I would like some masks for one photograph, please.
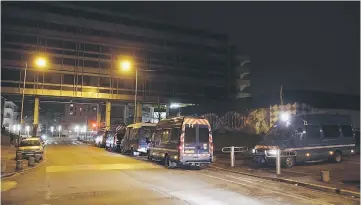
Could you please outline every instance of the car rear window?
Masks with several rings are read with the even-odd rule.
[[[196,143],[196,128],[186,127],[185,130],[185,138],[184,136],[185,140],[184,138],[185,143]]]
[[[199,130],[199,142],[201,143],[208,142],[209,140],[209,132],[208,128],[204,127],[200,127]]]
[[[25,146],[40,146],[40,141],[38,140],[23,140],[25,141],[21,141],[20,146],[20,147]]]

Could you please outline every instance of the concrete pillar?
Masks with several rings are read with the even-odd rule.
[[[142,122],[142,104],[138,102],[137,101],[136,112],[136,121],[135,121],[136,123],[141,122]]]
[[[33,131],[32,136],[36,136],[37,134],[37,130],[39,122],[39,97],[37,96],[35,97],[34,106],[34,116],[33,127]]]
[[[97,123],[97,128],[99,129],[101,125],[101,113],[99,103],[97,106],[97,115],[96,119]]]
[[[106,125],[106,129],[109,130],[110,128],[110,121],[111,107],[111,103],[112,102],[108,101],[106,103],[106,112],[105,117]]]
[[[123,112],[124,116],[124,123],[126,126],[127,122],[127,105],[125,105],[124,108],[124,114]]]

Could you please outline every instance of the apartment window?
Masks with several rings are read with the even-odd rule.
[[[71,26],[66,25],[65,28],[65,32],[72,33],[73,34],[77,34],[77,27]]]
[[[64,55],[75,56],[77,55],[77,52],[75,51],[64,50],[63,53]]]
[[[100,52],[100,45],[90,44],[85,44],[85,51],[98,52]]]
[[[85,60],[84,61],[84,66],[87,67],[95,68],[99,68],[99,63],[97,61]]]
[[[101,36],[106,37],[112,37],[112,32],[108,31],[106,31],[102,30],[101,32]]]
[[[95,29],[89,28],[87,28],[87,32],[85,32],[89,35],[96,36],[101,36],[102,32],[103,31]]]
[[[90,84],[91,80],[91,76],[82,76],[83,81],[83,85],[88,86],[92,85]]]
[[[74,84],[74,75],[70,74],[64,74],[63,77],[63,83],[66,84],[72,84],[70,85]]]
[[[10,69],[2,68],[1,71],[2,76],[1,77],[2,80],[9,80],[18,81],[20,78],[20,72],[18,70]]]
[[[65,31],[65,25],[55,23],[49,22],[42,22],[42,28],[56,31],[63,32]]]
[[[75,65],[75,61],[77,60],[69,58],[64,58],[63,61],[64,66],[65,65],[74,66]]]
[[[18,43],[22,42],[22,37],[21,35],[13,34],[4,34],[4,41],[9,42],[13,42]]]
[[[110,69],[111,67],[111,63],[109,62],[100,62],[100,68],[106,69]]]
[[[67,49],[71,49],[76,50],[76,43],[74,42],[67,41],[63,41],[63,48]]]
[[[110,78],[104,77],[100,77],[100,79],[99,83],[101,87],[110,87]]]
[[[38,21],[36,20],[27,19],[11,17],[4,17],[3,21],[1,21],[5,24],[15,25],[31,27],[38,27]]]
[[[17,52],[7,51],[2,51],[1,57],[8,60],[21,60],[21,58],[22,54]]]
[[[51,47],[62,48],[62,42],[61,40],[53,39],[47,39],[47,45]]]

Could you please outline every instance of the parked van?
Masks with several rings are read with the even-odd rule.
[[[136,154],[146,154],[148,149],[148,144],[153,133],[155,129],[156,125],[155,123],[137,123],[129,125],[128,124],[126,131],[125,136],[121,144],[121,151],[123,154],[128,153],[130,153],[132,157]]]
[[[202,165],[211,163],[213,158],[213,147],[211,127],[207,119],[196,117],[175,117],[177,118],[168,119],[160,121],[157,125],[155,132],[152,137],[151,144],[148,155],[148,160],[153,160],[160,161],[168,168],[179,166],[195,166],[199,167]]]
[[[330,160],[334,161],[338,163],[342,161],[342,158],[355,154],[355,140],[351,121],[349,117],[345,115],[323,114],[309,114],[307,115],[300,115],[281,118],[268,132],[261,141],[252,151],[254,161],[258,163],[274,163],[277,151],[277,149],[281,149],[281,161],[284,167],[292,167],[297,163]]]

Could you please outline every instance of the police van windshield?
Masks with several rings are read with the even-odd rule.
[[[274,125],[267,133],[264,138],[265,139],[282,139],[291,138],[291,137],[293,133],[293,128],[292,126],[280,125]]]

